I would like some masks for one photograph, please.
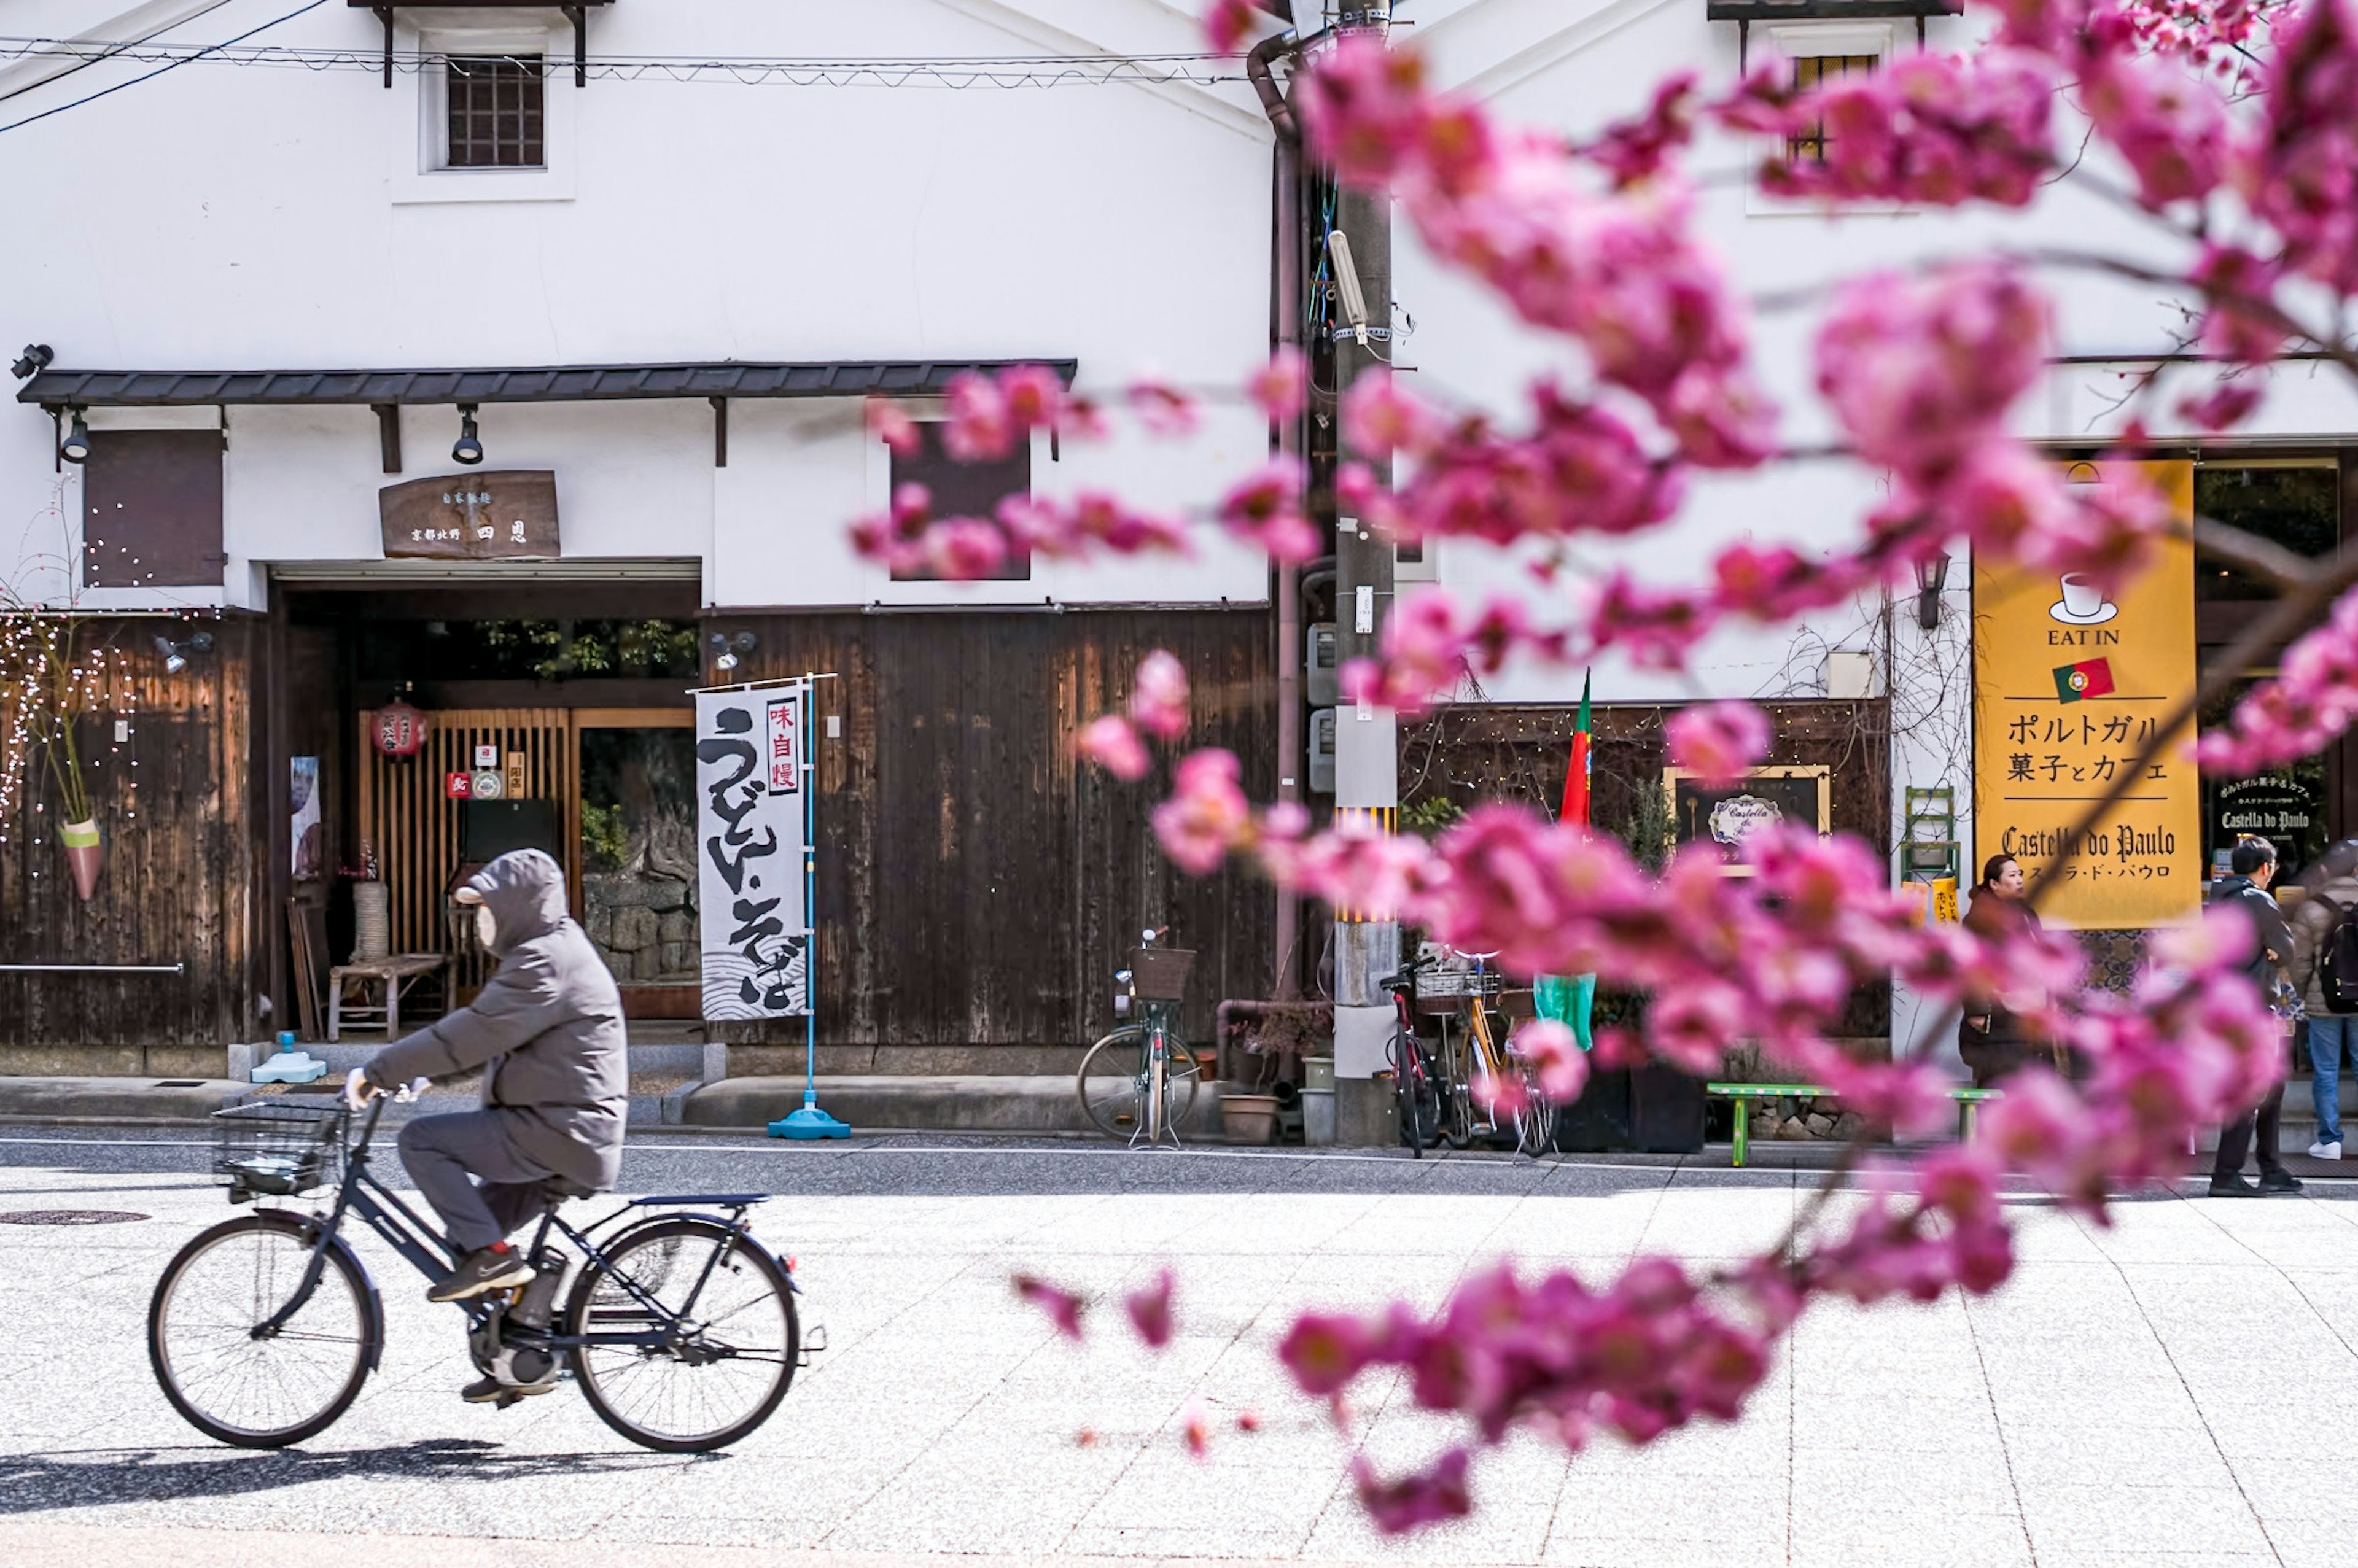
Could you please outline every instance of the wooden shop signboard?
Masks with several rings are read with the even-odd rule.
[[[386,557],[456,560],[542,559],[560,556],[557,492],[553,470],[496,470],[430,478],[384,487],[379,495],[384,552]]]

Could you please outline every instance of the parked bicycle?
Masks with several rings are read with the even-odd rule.
[[[1494,1138],[1534,1157],[1552,1144],[1555,1110],[1540,1084],[1538,1073],[1501,1034],[1500,1016],[1488,1004],[1501,994],[1503,978],[1487,966],[1490,955],[1453,954],[1444,949],[1419,955],[1383,983],[1394,999],[1398,1017],[1390,1053],[1402,1140],[1419,1158],[1427,1147],[1469,1148],[1478,1140]],[[1476,1090],[1485,1078],[1501,1089],[1487,1106]],[[1420,1021],[1430,1021],[1430,1037]]]
[[[1420,1033],[1415,1012],[1416,978],[1433,963],[1421,956],[1407,962],[1401,969],[1379,983],[1395,1000],[1396,1025],[1388,1054],[1391,1065],[1401,1137],[1418,1159],[1426,1148],[1437,1146],[1443,1120],[1444,1093],[1438,1063]]]
[[[1076,1089],[1085,1115],[1098,1130],[1133,1144],[1180,1143],[1179,1130],[1191,1114],[1203,1073],[1201,1064],[1179,1034],[1178,1013],[1196,953],[1156,945],[1169,935],[1166,927],[1145,930],[1127,968],[1117,971],[1116,1013],[1134,1019],[1095,1043],[1083,1058],[1076,1078]]]
[[[192,1426],[221,1442],[271,1449],[303,1441],[329,1428],[352,1403],[384,1353],[384,1313],[376,1286],[342,1229],[356,1216],[430,1281],[453,1268],[459,1254],[448,1238],[371,1173],[372,1145],[385,1102],[379,1097],[358,1119],[340,1100],[289,1097],[219,1111],[215,1172],[227,1181],[232,1204],[293,1198],[332,1186],[334,1201],[325,1211],[264,1206],[203,1231],[168,1263],[151,1302],[147,1337],[152,1367],[168,1400]],[[767,1195],[718,1194],[641,1197],[580,1229],[558,1215],[561,1204],[588,1191],[554,1178],[527,1256],[537,1272],[530,1284],[460,1301],[475,1366],[509,1387],[498,1405],[554,1389],[568,1371],[594,1411],[619,1434],[653,1450],[698,1453],[725,1447],[757,1429],[779,1405],[805,1353],[791,1265],[751,1236],[746,1213]]]

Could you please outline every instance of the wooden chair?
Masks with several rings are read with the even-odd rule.
[[[330,1014],[327,1037],[330,1043],[338,1043],[344,1027],[382,1028],[388,1041],[400,1037],[403,991],[430,975],[438,989],[448,956],[438,953],[395,954],[378,959],[358,959],[330,970]]]

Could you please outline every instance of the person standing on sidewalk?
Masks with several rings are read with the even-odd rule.
[[[2312,1067],[2311,1096],[2319,1130],[2309,1152],[2313,1159],[2340,1160],[2343,1154],[2338,1100],[2342,1064],[2347,1053],[2358,1072],[2358,1009],[2348,1005],[2353,999],[2340,981],[2358,953],[2358,927],[2344,929],[2358,903],[2358,839],[2344,838],[2329,847],[2309,881],[2308,895],[2288,917],[2295,942],[2291,974],[2301,988],[2308,1016],[2308,1041]],[[2358,972],[2345,978],[2358,982]]]
[[[2212,884],[2205,902],[2235,908],[2250,923],[2255,943],[2244,970],[2284,1022],[2288,1044],[2290,1016],[2297,1016],[2299,1004],[2285,977],[2296,943],[2278,905],[2268,891],[2278,865],[2275,848],[2267,839],[2245,837],[2231,851],[2231,875]],[[2257,1107],[2242,1113],[2221,1130],[2209,1191],[2212,1196],[2250,1196],[2299,1191],[2303,1184],[2284,1167],[2279,1150],[2283,1083],[2278,1080]],[[2260,1176],[2256,1187],[2243,1176],[2242,1169],[2256,1132]]]
[[[1990,1088],[2033,1059],[2054,1059],[2054,1050],[2034,1035],[2020,1015],[2043,1006],[2047,998],[2033,989],[1996,995],[1968,997],[1960,1027],[1960,1053],[1978,1088]],[[2000,853],[1986,860],[1982,880],[1970,892],[1970,901],[1962,924],[1964,929],[1992,943],[2044,929],[2039,916],[2027,902],[2023,869],[2013,856]]]

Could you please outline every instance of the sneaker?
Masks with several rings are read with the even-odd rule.
[[[426,1294],[431,1303],[449,1303],[463,1300],[490,1291],[521,1286],[534,1280],[535,1271],[519,1251],[503,1243],[492,1248],[480,1249],[467,1255],[449,1274],[434,1283]]]
[[[2309,1157],[2315,1159],[2339,1162],[2342,1157],[2342,1144],[2339,1139],[2330,1141],[2322,1141],[2312,1143],[2308,1150]]]
[[[2214,1197],[2241,1197],[2260,1195],[2262,1190],[2237,1173],[2223,1176],[2213,1175],[2209,1185],[2209,1195]]]
[[[2293,1194],[2302,1190],[2303,1183],[2280,1166],[2262,1172],[2258,1184],[2258,1190],[2264,1194]]]
[[[492,1376],[485,1376],[466,1386],[461,1391],[462,1400],[471,1403],[494,1403],[546,1393],[557,1387],[560,1379],[553,1374],[546,1380],[533,1384],[512,1384],[503,1382]]]

